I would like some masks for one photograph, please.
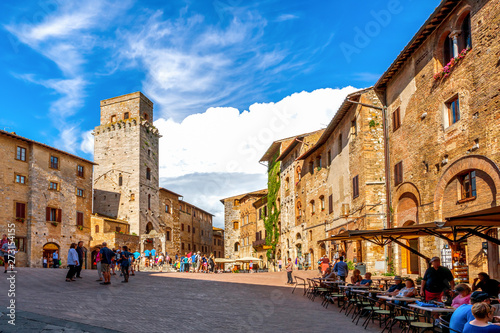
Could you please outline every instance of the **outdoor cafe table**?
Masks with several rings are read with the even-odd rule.
[[[409,297],[398,297],[387,295],[379,295],[378,298],[390,301],[396,301],[411,302],[415,302],[420,299]]]
[[[444,307],[425,307],[414,304],[408,304],[409,307],[432,313],[451,313],[455,311],[455,308],[451,307],[452,308]]]
[[[339,288],[343,288],[356,289],[369,289],[370,287],[371,286],[367,286],[353,285],[346,285],[342,286],[339,286]]]
[[[381,293],[385,293],[386,291],[379,290],[365,289],[352,289],[352,292],[363,293],[376,294]]]

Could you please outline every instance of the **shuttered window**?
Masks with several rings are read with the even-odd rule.
[[[400,113],[400,108],[398,107],[393,113],[393,131],[396,131],[401,126]]]
[[[62,211],[63,210],[54,208],[48,207],[46,207],[46,221],[55,222],[61,222],[62,220]]]
[[[332,214],[333,212],[333,196],[331,195],[329,195],[329,214]]]
[[[77,226],[83,226],[84,215],[83,212],[77,212]]]
[[[23,203],[16,202],[16,218],[26,218],[26,205],[27,204]]]
[[[354,177],[352,181],[353,185],[353,198],[355,198],[359,196],[359,180],[358,175]]]
[[[394,175],[395,187],[403,182],[403,166],[402,161],[401,161],[394,166]]]

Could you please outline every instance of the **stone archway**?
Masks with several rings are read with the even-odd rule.
[[[60,254],[60,247],[57,243],[51,242],[47,242],[43,247],[43,252],[42,256],[47,259],[47,268],[52,267],[54,263],[52,259],[53,257],[53,253],[57,251],[58,251],[59,256],[58,256],[60,260]]]
[[[498,190],[500,187],[500,171],[497,165],[493,161],[486,157],[481,155],[470,155],[458,159],[452,163],[450,165],[443,173],[436,186],[434,197],[434,220],[442,221],[447,216],[443,216],[443,200],[445,196],[446,189],[453,178],[468,170],[478,170],[487,175],[491,178],[491,183],[490,185],[495,204],[500,201],[500,195]]]

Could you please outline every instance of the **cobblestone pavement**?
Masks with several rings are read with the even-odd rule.
[[[290,287],[284,285],[285,273],[226,274],[161,273],[141,272],[131,277],[128,284],[120,283],[119,276],[113,276],[111,285],[104,286],[95,281],[97,276],[96,271],[84,270],[82,274],[83,279],[69,283],[65,282],[66,269],[56,269],[18,268],[15,284],[15,299],[8,296],[12,281],[7,281],[8,274],[0,278],[0,304],[4,313],[0,318],[0,331],[5,332],[108,332],[112,330],[127,332],[273,332],[281,331],[300,332],[339,332],[343,331],[358,332],[381,332],[377,325],[369,326],[367,331],[353,324],[350,319],[339,313],[336,305],[324,310],[319,301],[311,302],[298,290],[292,295]],[[16,301],[16,330],[6,325],[8,320],[6,307],[12,299]],[[301,275],[318,274],[314,272],[300,272]],[[23,323],[27,325],[21,329]]]

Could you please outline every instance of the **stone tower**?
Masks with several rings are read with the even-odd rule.
[[[100,106],[101,110],[100,125],[95,128],[94,159],[97,164],[94,169],[94,212],[103,215],[128,221],[130,225],[130,232],[141,236],[153,230],[160,231],[159,176],[158,166],[159,156],[159,132],[153,125],[153,103],[140,92],[133,93],[101,101]]]

